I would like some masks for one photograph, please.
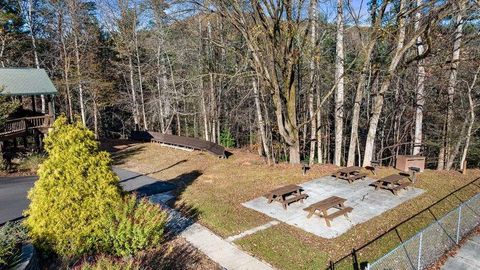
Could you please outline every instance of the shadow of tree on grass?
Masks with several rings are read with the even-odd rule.
[[[123,164],[133,156],[143,151],[144,151],[145,147],[144,145],[135,145],[119,151],[108,151],[112,154],[113,165],[119,165]]]

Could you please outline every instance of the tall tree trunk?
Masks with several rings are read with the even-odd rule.
[[[4,55],[6,44],[6,37],[0,37],[1,39],[0,55],[0,59],[1,67],[4,68],[5,68]]]
[[[69,78],[70,70],[70,58],[69,58],[63,33],[63,16],[62,14],[58,14],[58,25],[60,41],[62,47],[60,53],[61,51],[60,55],[63,51],[63,60],[64,64],[63,69],[63,75],[65,83],[66,93],[67,102],[68,116],[70,121],[73,121],[73,110],[71,93],[70,86]],[[59,56],[62,58],[62,55]]]
[[[140,99],[142,112],[142,116],[143,120],[144,130],[148,130],[148,126],[147,121],[145,109],[145,101],[144,97],[143,84],[141,68],[140,56],[139,52],[138,39],[137,31],[135,25],[133,26],[134,38],[135,49],[137,64],[138,79],[139,83]]]
[[[168,87],[167,69],[164,57],[162,56],[161,60],[162,64],[162,90],[163,96],[166,96]],[[171,128],[170,123],[167,125],[165,125],[165,130],[162,132],[166,133],[171,134]],[[168,115],[164,115],[165,118],[168,118]],[[162,107],[163,109],[163,104]]]
[[[425,103],[424,97],[424,93],[425,81],[426,73],[423,59],[420,59],[417,64],[417,74],[416,93],[415,116],[415,123],[414,142],[413,155],[416,155],[420,154],[423,135],[423,111]],[[425,50],[422,37],[418,37],[416,47],[418,56],[422,56],[425,52]],[[415,15],[415,22],[414,27],[416,32],[420,27],[422,16],[422,9],[418,9]],[[423,0],[416,0],[417,8],[423,5]]]
[[[465,118],[465,119],[460,132],[459,137],[455,144],[455,145],[451,150],[446,163],[445,168],[446,170],[450,170],[453,166],[455,160],[460,151],[460,148],[464,139],[465,139],[467,130],[467,127],[469,123],[469,116]]]
[[[337,15],[336,24],[337,28],[336,39],[336,52],[335,75],[335,81],[337,84],[335,99],[335,139],[334,162],[335,165],[339,166],[341,165],[342,153],[343,131],[344,103],[344,48],[343,39],[344,33],[343,10],[343,0],[337,0]]]
[[[95,139],[99,140],[99,136],[98,119],[98,108],[97,103],[94,97],[93,102],[93,115],[94,129]]]
[[[84,97],[82,79],[81,69],[80,54],[78,42],[78,37],[75,30],[74,32],[73,30],[74,40],[74,49],[75,53],[76,69],[76,73],[78,82],[79,98],[80,107],[80,111],[82,122],[85,126],[86,124],[86,117],[84,103]]]
[[[65,59],[64,60],[64,70],[63,75],[65,84],[67,103],[67,107],[69,119],[71,122],[73,119],[73,111],[71,94],[69,78],[69,71],[70,67],[68,55],[67,57],[66,53],[65,46],[63,46]]]
[[[445,164],[446,152],[445,154],[446,146],[446,135],[445,137],[446,131],[446,118],[442,126],[443,138],[442,136],[441,146],[439,150],[438,161],[437,166],[437,170],[442,170],[445,168]]]
[[[315,160],[316,145],[317,137],[317,123],[314,105],[315,100],[314,100],[316,84],[315,76],[316,66],[316,61],[314,55],[316,51],[314,50],[316,43],[316,31],[317,9],[316,11],[317,4],[317,0],[310,0],[309,14],[310,22],[310,41],[313,54],[310,60],[310,86],[308,94],[308,106],[309,116],[312,120],[310,123],[310,143],[309,164],[312,165]]]
[[[358,164],[361,164],[361,155],[358,134],[358,130],[360,118],[360,111],[363,98],[364,89],[366,86],[368,74],[371,74],[371,61],[376,43],[377,39],[377,35],[383,16],[385,10],[388,4],[387,0],[381,5],[380,10],[377,11],[378,1],[372,1],[371,12],[371,20],[372,28],[368,43],[366,47],[363,51],[363,58],[364,60],[358,84],[357,85],[352,115],[351,130],[350,140],[347,161],[347,166],[353,166],[355,162],[355,152],[358,151]]]
[[[202,111],[204,131],[205,140],[208,141],[210,140],[210,136],[208,124],[208,115],[207,111],[205,98],[204,87],[203,77],[201,77],[200,80],[200,87],[201,101]]]
[[[210,71],[209,76],[209,84],[210,108],[210,118],[211,134],[211,138],[212,142],[217,142],[217,135],[216,130],[217,132],[215,117],[216,119],[216,97],[215,93],[214,76]]]
[[[180,110],[179,102],[180,98],[177,90],[175,78],[173,70],[172,64],[168,55],[169,54],[165,54],[165,55],[168,65],[170,73],[170,79],[172,87],[174,92],[175,98],[175,114],[177,126],[177,131],[178,135],[181,135],[181,125],[180,114],[179,110]]]
[[[33,25],[34,21],[33,20],[33,2],[32,0],[28,0],[28,5],[27,18],[30,35],[32,46],[34,57],[35,67],[40,70],[40,65],[38,55],[36,41]],[[45,114],[46,108],[46,104],[45,97],[42,93],[41,98],[41,112]]]
[[[161,57],[161,48],[160,41],[157,48],[157,56],[156,54],[157,62],[157,83],[158,101],[159,119],[161,132],[163,133],[166,131],[165,128],[165,120],[163,104],[162,97],[164,96],[161,94],[166,92],[166,80],[163,80],[162,76],[163,70],[164,72],[163,66],[161,62],[162,58]]]
[[[209,67],[209,101],[210,99],[209,106],[210,104],[209,110],[211,133],[211,141],[216,143],[218,135],[217,132],[217,125],[216,121],[217,117],[217,107],[215,85],[215,77],[213,73],[214,71],[214,64],[210,64]],[[215,61],[214,56],[214,52],[212,37],[212,28],[210,20],[208,20],[207,23],[208,50],[209,62],[212,63]]]
[[[357,146],[358,138],[358,130],[360,118],[361,102],[362,104],[363,95],[367,80],[367,78],[373,51],[376,43],[375,36],[372,35],[371,39],[369,42],[368,46],[364,52],[365,59],[363,65],[358,84],[356,90],[354,103],[353,107],[351,127],[351,131],[349,147],[347,162],[347,166],[353,166],[355,162],[355,154]]]
[[[131,54],[129,52],[128,58],[129,64],[130,84],[132,99],[133,104],[132,108],[133,118],[134,120],[135,130],[139,130],[138,108],[138,103],[137,103],[135,86],[134,77],[134,71]]]
[[[316,116],[316,120],[317,124],[316,125],[316,130],[317,150],[317,155],[319,165],[324,163],[323,154],[323,149],[322,144],[323,146],[322,139],[323,139],[322,134],[321,115],[321,110],[317,110]],[[320,108],[321,104],[320,91],[319,87],[317,90],[317,99],[316,104],[317,102],[317,108]]]
[[[263,119],[263,116],[261,108],[260,97],[258,86],[256,82],[255,76],[252,80],[252,88],[253,86],[255,104],[257,119],[258,127],[262,143],[263,148],[263,152],[264,152],[267,158],[267,162],[270,166],[271,162],[271,156],[267,138],[265,130],[265,123]]]
[[[465,143],[462,154],[460,162],[460,166],[462,170],[467,168],[464,168],[467,155],[470,143],[471,136],[472,134],[472,130],[475,120],[475,105],[473,101],[472,95],[472,91],[475,86],[476,82],[477,79],[480,72],[480,65],[475,74],[471,84],[468,89],[468,97],[470,113],[470,120],[465,139]]]
[[[445,146],[446,156],[447,157],[451,155],[452,146],[451,141],[452,134],[453,116],[453,111],[455,91],[457,83],[457,79],[458,67],[459,66],[461,49],[463,33],[464,17],[463,19],[464,14],[465,4],[464,0],[458,2],[460,11],[457,16],[455,21],[456,25],[454,36],[454,41],[453,45],[451,63],[450,72],[447,91],[448,96],[447,117],[445,134],[446,148]],[[451,161],[447,161],[447,165],[449,168],[448,164]]]
[[[202,30],[202,22],[200,16],[199,18],[199,53],[198,51],[199,58],[198,56],[199,62],[199,69],[201,74],[200,79],[200,99],[202,112],[203,124],[204,136],[206,141],[210,141],[210,135],[208,125],[208,117],[205,97],[204,82],[203,74],[204,70],[204,66],[203,59],[204,48]]]
[[[390,86],[394,73],[406,50],[404,46],[406,30],[405,23],[405,16],[404,11],[406,0],[401,0],[399,13],[397,43],[395,52],[388,69],[388,72],[381,85],[380,90],[376,95],[373,102],[368,132],[365,147],[365,151],[363,161],[363,167],[370,166],[373,157],[375,138],[380,117],[384,102],[384,96]],[[415,44],[411,42],[407,48]],[[416,37],[414,41],[416,41]]]

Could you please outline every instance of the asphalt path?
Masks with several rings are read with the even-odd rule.
[[[29,202],[27,196],[28,191],[33,185],[37,178],[38,177],[32,176],[23,176],[19,177],[0,177],[0,224],[6,223],[6,221],[18,219],[22,217],[22,213],[24,209],[28,206]]]
[[[28,191],[32,188],[37,178],[36,176],[23,176],[19,177],[0,177],[0,226],[6,222],[20,219],[23,217],[22,212],[28,207],[29,201],[27,198]],[[114,167],[113,169],[120,179],[120,184],[125,191],[135,192],[142,196],[148,196],[159,193],[162,193],[177,188],[174,184],[166,182],[162,182],[157,179],[149,177],[145,175],[129,171]]]

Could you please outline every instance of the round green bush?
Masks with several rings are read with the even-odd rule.
[[[113,212],[113,223],[109,231],[111,247],[110,253],[119,256],[129,256],[134,255],[138,252],[146,249],[150,247],[156,247],[161,242],[167,217],[166,213],[157,205],[150,202],[146,199],[140,199],[139,201],[135,195],[129,195],[124,198],[124,202],[117,207]]]

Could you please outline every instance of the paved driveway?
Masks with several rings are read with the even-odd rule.
[[[27,196],[28,191],[33,185],[37,178],[32,176],[28,177],[18,177],[0,178],[0,225],[8,221],[21,218],[23,210],[26,209],[29,203]],[[166,182],[162,182],[157,179],[115,167],[113,169],[120,179],[120,184],[125,191],[129,191],[136,192],[143,196],[147,196],[172,190],[176,188],[174,184]]]
[[[18,177],[0,178],[0,225],[7,221],[16,219],[22,217],[22,211],[28,206],[29,202],[27,198],[27,193],[37,178],[35,177],[28,176],[26,177]]]

